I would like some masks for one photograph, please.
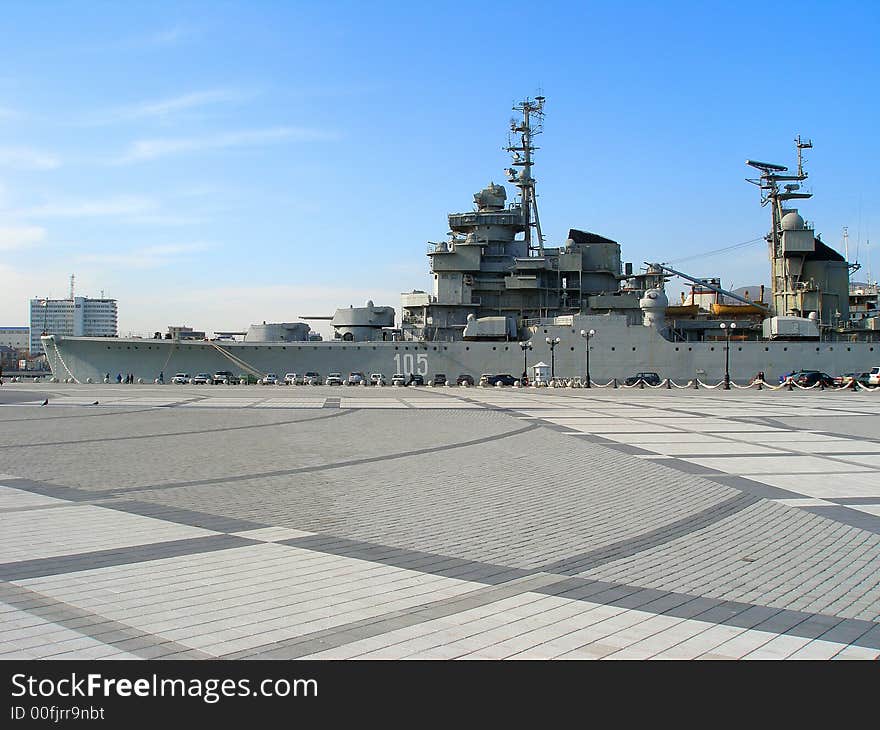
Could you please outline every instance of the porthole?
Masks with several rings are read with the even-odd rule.
[[[611,348],[612,353],[614,351],[615,351],[616,348],[613,345]]]
[[[766,347],[764,348],[765,352],[769,352],[769,347]]]
[[[399,350],[399,347],[397,346],[394,347],[395,350]]]
[[[576,348],[572,347],[570,349],[573,353],[575,349]]]
[[[466,351],[469,351],[469,346],[466,346]]]
[[[547,334],[548,330],[546,329],[543,330],[544,334]]]
[[[509,351],[509,346],[505,346],[504,350],[505,348],[505,351]]]
[[[678,347],[676,347],[674,348],[675,352],[678,352],[680,348]]]
[[[783,351],[787,351],[787,347],[785,347],[784,346]]]
[[[435,345],[433,348],[434,351],[437,351],[438,348]]]
[[[848,347],[846,348],[848,353],[849,352],[851,351],[851,347]]]
[[[833,347],[829,347],[829,349],[828,347],[829,351],[833,351]]]
[[[715,349],[714,347],[710,347],[710,351],[713,351],[713,353]]]
[[[693,349],[692,347],[688,347],[688,351],[692,351]]]
[[[818,352],[821,350],[819,349],[821,348],[817,347],[815,348],[816,352]]]
[[[742,347],[738,347],[737,350],[741,352],[742,351]]]
[[[632,351],[634,352],[636,351],[636,347],[632,347]]]
[[[498,350],[497,349],[497,347],[493,346],[492,349],[494,351]]]

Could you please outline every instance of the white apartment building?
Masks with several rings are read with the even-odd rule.
[[[25,326],[8,326],[4,327],[0,327],[0,346],[4,346],[21,351],[27,351],[29,347],[30,341],[29,328]]]
[[[113,299],[93,299],[85,297],[58,300],[37,298],[30,300],[30,351],[32,356],[44,353],[40,339],[42,333],[72,336],[89,336],[118,337],[117,320],[117,301]]]

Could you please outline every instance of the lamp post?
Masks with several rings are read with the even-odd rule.
[[[585,362],[586,384],[586,388],[591,388],[590,363],[590,340],[597,332],[593,329],[588,330],[590,331],[581,330],[580,335],[586,340],[585,349]]]
[[[737,326],[735,322],[728,325],[725,323],[721,323],[720,327],[726,334],[725,359],[724,390],[730,390],[729,354],[730,350],[730,339],[732,332]]]
[[[555,379],[555,348],[562,340],[558,337],[553,339],[549,338],[545,338],[546,342],[550,346],[551,356],[551,379]]]
[[[530,340],[526,342],[520,342],[519,345],[523,352],[523,371],[521,379],[521,385],[524,385],[527,379],[527,351],[534,349]]]

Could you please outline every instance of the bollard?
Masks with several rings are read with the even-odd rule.
[[[786,388],[790,391],[793,391],[794,387],[793,386],[793,382],[790,378],[787,380],[788,388]]]
[[[763,383],[764,381],[759,379],[758,381],[757,379],[757,390],[762,390]]]
[[[672,387],[671,379],[667,377],[666,381],[666,385],[667,389],[671,389]]]
[[[616,376],[613,380],[613,387],[614,389],[618,389],[618,382]]]
[[[693,381],[693,389],[698,390],[699,388],[699,382],[698,378],[695,378]]]
[[[644,380],[640,380],[639,385],[640,389],[644,389],[645,385]]]
[[[825,390],[825,386],[824,381],[823,382],[820,378],[820,390],[823,391]]]

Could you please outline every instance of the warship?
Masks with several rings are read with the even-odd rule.
[[[457,377],[504,373],[521,377],[543,367],[554,378],[580,377],[597,384],[647,371],[675,381],[749,381],[761,372],[768,381],[791,371],[810,368],[831,374],[866,370],[880,362],[880,317],[852,319],[849,312],[851,263],[823,241],[792,205],[813,195],[800,189],[806,177],[803,152],[813,143],[796,138],[797,168],[751,160],[745,162],[758,173],[748,181],[760,188],[760,203],[770,209],[770,229],[766,237],[770,270],[769,292],[750,297],[722,288],[720,279],[693,276],[660,262],[623,263],[619,242],[575,227],[559,247],[544,245],[534,175],[535,137],[543,131],[545,99],[541,95],[515,104],[506,149],[513,158],[505,179],[518,190],[515,202],[508,202],[506,187],[492,182],[474,195],[473,210],[449,214],[447,239],[427,244],[433,290],[402,293],[400,323],[392,305],[339,308],[330,319],[333,340],[317,341],[307,321],[253,325],[241,339],[189,339],[179,329],[153,338],[41,337],[54,378],[76,382],[98,382],[122,372],[150,382],[173,373],[224,372],[259,378],[269,373],[352,372]],[[690,297],[671,303],[664,289],[673,276],[690,282]]]

